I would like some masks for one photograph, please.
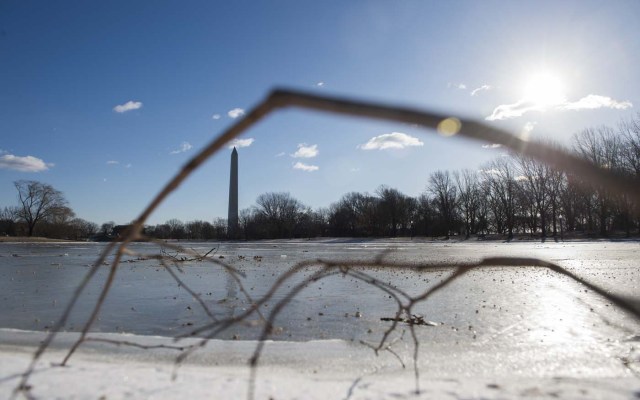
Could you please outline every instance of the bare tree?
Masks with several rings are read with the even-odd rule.
[[[624,140],[623,152],[622,154],[626,169],[637,177],[640,177],[640,113],[638,113],[634,119],[621,122],[619,126],[619,129],[623,136]]]
[[[603,126],[598,128],[589,128],[582,131],[573,137],[573,149],[578,155],[603,169],[614,171],[620,171],[623,167],[623,161],[621,156],[623,146],[619,136],[609,127]],[[602,236],[607,236],[615,200],[609,189],[602,185],[595,185],[591,182],[583,182],[593,191],[595,198],[594,210],[598,217],[600,232]]]
[[[624,168],[626,172],[632,175],[640,181],[640,113],[638,113],[634,119],[624,121],[619,125],[619,129],[622,133],[624,142],[623,151]],[[631,200],[629,196],[621,195],[626,207],[623,208],[630,212],[627,216],[627,235],[630,235],[631,218],[629,214],[637,216],[640,215],[640,204]],[[640,233],[640,224],[636,216],[635,221],[637,227]]]
[[[70,229],[70,237],[76,240],[81,239],[85,239],[89,238],[94,235],[98,232],[98,225],[92,222],[79,218],[75,218],[68,222]]]
[[[184,224],[181,220],[173,218],[164,223],[170,227],[171,234],[170,234],[172,239],[184,239],[186,236],[186,228]]]
[[[67,202],[62,193],[54,188],[50,185],[36,181],[19,180],[14,182],[14,186],[16,187],[20,204],[18,214],[19,218],[27,224],[28,230],[28,236],[32,236],[35,228],[38,223],[59,213],[64,209],[70,210],[67,206]]]
[[[487,165],[483,170],[483,175],[488,183],[488,192],[491,210],[494,215],[495,225],[499,233],[507,233],[509,239],[513,238],[515,222],[515,198],[517,189],[515,171],[513,165],[513,161],[509,158],[502,157],[495,160]]]
[[[407,216],[411,211],[404,208],[408,205],[404,198],[407,197],[396,189],[392,188],[382,184],[376,191],[376,193],[379,197],[379,213],[383,226],[383,235],[388,234],[393,237],[397,237],[398,229],[401,225],[407,226]]]
[[[526,200],[533,206],[531,218],[534,222],[532,226],[534,234],[536,231],[536,227],[539,217],[541,231],[541,235],[543,242],[547,235],[547,218],[549,213],[550,193],[550,166],[539,162],[530,157],[521,156],[517,156],[516,160],[519,176],[517,178],[521,183]]]
[[[480,197],[481,195],[477,175],[474,171],[468,170],[463,170],[462,172],[454,171],[454,176],[458,192],[458,205],[465,228],[465,237],[468,239],[471,233],[475,233],[476,231],[477,214],[480,203]]]
[[[294,198],[288,193],[281,192],[281,193],[270,192],[259,195],[256,201],[257,205],[257,211],[263,219],[271,234],[278,238],[291,237],[299,215],[305,209],[301,202]]]
[[[435,197],[435,203],[444,224],[445,235],[448,239],[453,228],[456,207],[458,198],[457,197],[457,189],[448,171],[437,171],[430,176],[428,189]]]
[[[338,202],[331,205],[329,212],[329,222],[331,226],[333,234],[339,236],[357,236],[362,234],[360,223],[362,222],[363,212],[361,205],[364,203],[363,198],[365,195],[355,192],[351,192],[344,195]]]
[[[19,218],[19,207],[5,207],[2,209],[0,209],[0,235],[11,236],[15,236],[17,231],[16,223],[18,222]]]

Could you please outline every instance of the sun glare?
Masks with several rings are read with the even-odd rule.
[[[562,103],[566,100],[565,89],[561,80],[556,76],[547,72],[542,72],[530,76],[524,87],[524,97],[526,101],[530,102],[539,107],[545,107],[555,105]]]

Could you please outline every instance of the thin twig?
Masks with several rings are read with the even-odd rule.
[[[410,317],[413,305],[425,301],[434,293],[441,290],[472,269],[490,266],[530,266],[543,267],[570,278],[609,300],[640,320],[640,310],[631,302],[590,283],[557,265],[540,260],[527,258],[488,258],[476,263],[447,264],[441,263],[414,265],[384,261],[387,252],[382,252],[372,263],[316,260],[299,263],[278,277],[266,294],[254,302],[242,284],[243,274],[226,264],[206,257],[211,251],[201,257],[224,268],[238,284],[251,306],[238,316],[211,322],[191,331],[192,335],[206,333],[206,337],[193,347],[186,348],[176,359],[176,366],[197,348],[205,345],[207,341],[237,323],[242,323],[255,312],[260,315],[265,324],[255,351],[250,361],[252,376],[250,391],[252,396],[258,359],[275,318],[294,297],[310,283],[337,273],[348,275],[380,289],[391,296],[398,306],[395,320],[385,332],[376,350],[383,349],[391,333],[395,331],[400,316],[405,313]],[[440,124],[453,116],[415,109],[285,90],[275,90],[241,119],[214,139],[182,168],[151,201],[117,243],[113,242],[108,245],[76,289],[61,317],[36,351],[30,364],[13,393],[20,391],[27,396],[28,380],[37,362],[66,322],[78,299],[107,257],[115,248],[115,255],[106,281],[90,316],[83,327],[80,337],[73,345],[62,364],[65,364],[83,341],[89,340],[86,336],[97,316],[112,285],[122,256],[127,253],[129,243],[143,238],[141,234],[145,222],[158,206],[198,168],[229,141],[237,137],[273,111],[284,107],[297,107],[346,115],[416,124],[431,129],[437,129]],[[564,151],[541,143],[525,141],[507,132],[479,122],[458,117],[454,119],[458,127],[456,136],[502,145],[514,152],[530,157],[558,169],[580,177],[615,193],[623,194],[640,203],[640,185],[636,179],[597,166]],[[379,281],[362,271],[355,272],[354,267],[407,268],[423,271],[446,268],[455,268],[452,274],[422,294],[412,297],[397,288]],[[316,271],[286,293],[285,298],[280,300],[267,318],[260,314],[260,306],[270,300],[285,283],[310,268]],[[414,324],[408,324],[414,346],[414,366],[417,392],[419,392],[418,345]],[[199,255],[195,251],[163,243],[162,245],[184,253]],[[177,277],[170,268],[166,268],[178,282]],[[195,298],[200,297],[194,292],[190,292]]]

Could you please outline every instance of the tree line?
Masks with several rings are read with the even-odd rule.
[[[257,197],[255,205],[240,211],[238,236],[230,238],[249,240],[279,238],[429,236],[433,237],[502,235],[507,238],[523,234],[544,238],[568,234],[606,237],[613,234],[629,236],[640,233],[640,206],[623,193],[615,193],[522,155],[504,154],[476,170],[436,171],[429,176],[423,193],[413,198],[389,186],[381,186],[371,193],[348,192],[328,207],[313,210],[288,193],[264,193]],[[48,185],[33,181],[16,181],[15,185],[18,192],[19,206],[0,209],[0,235],[37,235],[73,239],[95,238],[113,239],[127,227],[109,222],[101,226],[75,217],[61,193]],[[640,182],[640,113],[636,118],[621,122],[615,129],[605,126],[587,129],[573,136],[568,150],[600,167],[633,177]],[[199,220],[184,222],[174,218],[163,224],[145,226],[144,234],[160,239],[218,240],[229,239],[226,219],[219,218],[211,222]]]
[[[78,218],[70,207],[62,192],[45,183],[35,181],[21,180],[14,183],[18,196],[18,206],[12,206],[0,208],[0,235],[9,236],[40,236],[52,238],[79,240],[84,240],[93,236],[98,230],[97,224]]]
[[[477,170],[448,171],[440,169],[429,176],[424,193],[414,198],[388,186],[380,186],[373,194],[350,192],[328,207],[313,210],[287,193],[266,193],[259,196],[254,206],[239,211],[240,239],[303,238],[323,236],[336,237],[374,237],[427,236],[436,237],[501,235],[509,239],[518,233],[543,238],[571,234],[606,237],[617,233],[625,236],[640,233],[639,206],[624,194],[612,193],[601,187],[521,155],[502,155]],[[568,150],[600,167],[636,178],[640,183],[640,115],[634,119],[620,123],[616,129],[605,126],[587,129],[573,136]],[[220,219],[211,224],[203,221],[183,222],[174,219],[162,225],[147,227],[147,234],[158,238],[195,239],[227,239],[226,220]]]

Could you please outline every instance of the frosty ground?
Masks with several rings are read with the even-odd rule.
[[[412,342],[403,326],[393,334],[391,350],[376,354],[363,343],[376,344],[389,325],[380,318],[393,316],[394,306],[375,288],[335,276],[304,290],[276,322],[280,329],[268,344],[257,369],[256,398],[590,398],[640,398],[638,322],[601,297],[570,280],[541,269],[505,267],[475,270],[417,308],[416,312],[437,325],[415,327],[420,340],[417,381],[414,375]],[[255,347],[258,328],[240,325],[193,354],[177,371],[177,378],[173,381],[175,350],[144,350],[98,342],[86,342],[65,368],[55,367],[70,346],[87,311],[80,309],[39,365],[32,378],[30,395],[40,398],[199,398],[247,396],[250,368],[246,365]],[[638,296],[640,245],[636,242],[501,243],[495,242],[355,241],[338,240],[317,242],[291,241],[220,244],[215,253],[247,274],[246,284],[259,297],[280,273],[303,259],[375,259],[385,248],[393,251],[385,255],[392,261],[428,261],[464,262],[490,256],[536,257],[557,263],[589,281],[626,296]],[[80,275],[100,247],[87,244],[1,244],[0,250],[3,314],[0,318],[0,397],[9,396],[46,329],[47,317],[55,316],[76,281],[70,277]],[[151,263],[128,263],[122,265],[122,273],[91,337],[154,344],[176,345],[170,338],[205,318],[193,306],[192,300]],[[209,266],[194,264],[185,267],[184,277],[221,316],[233,315],[247,306],[236,289]],[[370,272],[415,294],[445,278],[450,271],[377,271]],[[189,245],[202,253],[211,246],[210,242]],[[179,342],[185,346],[198,338]],[[151,251],[140,244],[139,251]]]

